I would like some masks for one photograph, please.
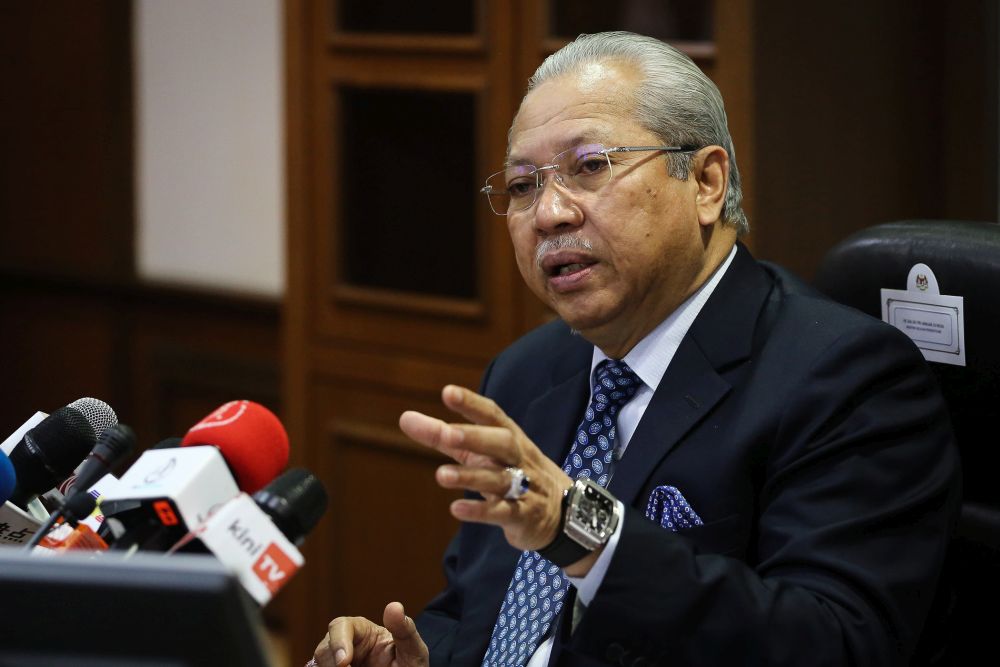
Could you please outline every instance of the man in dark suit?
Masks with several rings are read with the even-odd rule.
[[[336,618],[314,654],[319,665],[374,664],[534,665],[557,664],[835,665],[904,663],[914,648],[929,607],[958,501],[957,461],[942,400],[919,353],[899,331],[823,299],[779,269],[757,263],[736,239],[745,228],[733,151],[719,93],[688,58],[655,40],[621,32],[582,37],[547,60],[536,73],[511,129],[507,166],[484,187],[495,211],[506,216],[518,263],[527,284],[561,317],[507,348],[488,368],[480,393],[449,385],[441,398],[465,423],[448,424],[418,413],[403,413],[400,425],[409,436],[456,459],[437,471],[438,484],[471,492],[450,509],[465,524],[445,555],[449,586],[414,624],[397,602],[387,606],[382,626],[361,618]]]

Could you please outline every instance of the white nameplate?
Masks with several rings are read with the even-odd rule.
[[[927,265],[919,263],[910,268],[905,290],[881,289],[881,295],[883,320],[905,333],[918,347],[928,361],[966,366],[964,335],[964,299],[960,296],[941,295],[936,277]]]

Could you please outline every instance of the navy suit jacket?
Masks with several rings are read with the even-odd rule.
[[[927,366],[911,342],[894,328],[829,301],[778,268],[758,263],[740,245],[734,261],[681,343],[613,475],[608,489],[627,506],[621,537],[606,576],[575,630],[561,622],[551,664],[793,665],[904,664],[923,626],[957,509],[959,489],[958,463],[945,406]],[[587,402],[592,345],[556,321],[532,331],[498,356],[486,371],[482,387],[548,456],[562,464]],[[465,523],[445,554],[446,588],[416,621],[431,653],[431,665],[480,665],[518,555],[495,527]],[[705,523],[674,534],[645,519],[642,512],[654,487],[667,484],[677,487]]]

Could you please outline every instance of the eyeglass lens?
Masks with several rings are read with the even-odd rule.
[[[502,172],[498,172],[487,179],[485,189],[493,211],[501,215],[531,207],[543,185],[546,171],[555,171],[561,185],[574,192],[592,192],[606,184],[612,177],[611,163],[603,145],[590,144],[575,147],[556,155],[549,165],[540,168],[532,165],[512,165]]]

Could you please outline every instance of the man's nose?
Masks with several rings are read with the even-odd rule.
[[[539,188],[535,205],[535,225],[540,233],[548,234],[563,231],[564,227],[577,226],[582,223],[583,215],[571,191],[567,186],[563,176],[557,171],[553,169],[547,174],[543,172],[539,174],[540,179]]]

